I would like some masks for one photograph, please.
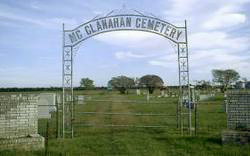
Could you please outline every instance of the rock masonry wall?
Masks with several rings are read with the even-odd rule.
[[[37,134],[38,129],[37,125],[38,119],[37,114],[37,108],[38,96],[32,95],[0,95],[0,139],[6,139],[24,137],[35,135]]]

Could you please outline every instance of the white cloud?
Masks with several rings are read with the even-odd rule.
[[[248,42],[249,42],[249,38],[243,37],[231,37],[226,33],[222,31],[215,31],[211,32],[200,32],[190,35],[189,43],[191,48],[204,49],[222,49],[228,52],[233,52],[235,53],[249,49]]]
[[[180,26],[184,24],[184,19],[187,19],[188,29],[190,72],[190,78],[195,77],[195,79],[209,79],[211,75],[211,70],[217,68],[225,69],[230,68],[235,69],[240,72],[241,76],[249,78],[250,72],[249,35],[242,32],[249,32],[247,25],[249,13],[249,9],[247,10],[249,0],[211,0],[207,1],[195,0],[163,0],[158,2],[166,5],[161,11],[167,11],[162,14],[168,21],[175,24],[180,22]],[[149,73],[178,72],[177,54],[174,52],[167,39],[151,33],[131,31],[117,31],[98,35],[93,38],[96,40],[89,40],[90,45],[94,45],[99,44],[99,46],[85,46],[83,51],[92,52],[88,54],[94,57],[96,51],[106,51],[117,52],[112,55],[118,60],[112,61],[113,58],[108,55],[101,55],[107,62],[96,61],[98,64],[90,67],[92,75],[100,85],[106,84],[108,77],[114,73],[119,74],[127,70],[129,75],[131,73],[140,74]],[[35,26],[35,35],[45,35],[38,32],[44,33],[44,29],[51,29],[60,31],[63,21],[66,25],[67,29],[73,28],[83,21],[82,17],[90,18],[102,13],[109,13],[108,9],[113,9],[117,7],[118,3],[109,2],[104,4],[110,7],[103,7],[104,3],[93,1],[87,3],[83,3],[79,1],[71,2],[71,8],[68,7],[69,2],[57,4],[57,2],[51,3],[43,3],[39,1],[33,1],[33,3],[16,3],[12,5],[2,3],[0,6],[0,23],[2,27],[7,28],[3,31],[1,44],[4,49],[3,53],[7,55],[14,54],[18,60],[19,55],[15,55],[20,51],[15,51],[4,46],[6,41],[7,43],[20,42],[12,46],[28,53],[34,54],[34,50],[23,44],[20,46],[22,40],[29,40],[29,36],[26,36],[21,33],[26,31],[27,25],[31,27]],[[7,71],[12,74],[5,73],[0,80],[11,86],[19,85],[22,86],[32,86],[52,84],[58,84],[58,77],[60,77],[60,73],[55,76],[48,76],[48,72],[49,68],[44,67],[44,62],[49,65],[50,59],[39,55],[43,61],[37,62],[47,73],[46,78],[43,77],[34,83],[40,84],[30,84],[33,80],[38,78],[30,76],[35,72],[29,70],[28,74],[18,73],[27,69],[18,69],[0,68],[2,72]],[[41,54],[41,48],[48,46],[52,49],[59,49],[61,41],[60,34],[56,37],[48,32],[49,37],[39,38],[39,40],[29,41]],[[142,8],[150,7],[149,10],[155,12],[158,17],[159,7],[151,6],[142,2]],[[21,28],[14,32],[9,32],[9,26]],[[90,59],[86,59],[86,61],[82,61],[84,66],[94,62]],[[110,71],[110,75],[97,72],[93,72],[94,70],[105,71]],[[127,63],[126,69],[119,67],[120,63]],[[75,76],[76,78],[88,73],[83,69],[81,74]],[[179,80],[171,77],[171,83],[175,83]],[[61,66],[56,66],[53,70],[58,71]],[[48,39],[56,43],[54,44],[47,42]],[[59,4],[61,9],[54,10]],[[19,81],[16,78],[28,81],[27,82]],[[22,66],[19,62],[14,66]],[[139,67],[144,69],[136,71]],[[133,4],[128,0],[128,5]],[[139,61],[144,63],[140,66]],[[45,84],[44,80],[49,77]],[[145,68],[145,62],[147,63],[147,68]],[[104,74],[107,78],[103,79]],[[240,31],[237,26],[242,29]],[[12,41],[14,37],[16,40]],[[34,71],[41,71],[37,69]]]
[[[34,9],[38,9],[39,11],[40,8],[39,1],[33,1],[30,3],[30,7]]]
[[[0,12],[0,17],[2,17],[3,18],[1,22],[0,23],[5,22],[3,23],[8,23],[8,20],[12,20],[10,22],[12,21],[23,22],[32,24],[42,26],[45,28],[53,29],[57,29],[62,26],[62,23],[65,23],[67,25],[76,25],[76,20],[72,18],[66,18],[56,17],[52,18],[38,19],[26,16],[15,14],[14,14],[10,12]],[[15,23],[14,23],[15,25],[17,24]]]
[[[123,60],[131,58],[138,58],[136,59],[141,58],[145,58],[155,56],[153,55],[147,55],[143,53],[137,53],[129,51],[125,52],[117,52],[115,53],[115,57],[118,59]]]
[[[158,66],[170,69],[171,70],[176,69],[174,68],[178,66],[178,62],[177,58],[178,60],[177,54],[164,54],[166,55],[153,59],[148,61],[149,64],[154,66]]]
[[[94,39],[110,45],[117,46],[128,49],[132,49],[129,51],[137,51],[141,53],[152,53],[157,54],[166,52],[173,52],[174,54],[176,47],[177,46],[167,39],[161,36],[151,33],[147,32],[133,31],[116,31],[114,32],[109,32],[94,36]]]
[[[207,29],[211,30],[216,29],[226,28],[238,25],[244,23],[246,20],[247,19],[245,14],[241,13],[237,13],[237,9],[236,8],[237,6],[228,5],[219,9],[219,10],[210,16],[212,17],[208,19],[203,25],[204,28]]]
[[[150,65],[163,67],[163,68],[167,68],[171,69],[172,68],[173,70],[173,66],[174,64],[172,62],[168,62],[160,60],[152,60],[148,62]],[[175,65],[176,66],[177,66],[177,61]]]
[[[99,35],[94,37],[95,39],[109,44],[122,46],[123,45],[127,46],[128,45],[134,45],[139,44],[146,40],[150,39],[154,37],[152,33],[141,32],[137,31],[116,31],[114,32],[108,32],[104,34]]]
[[[198,7],[196,6],[199,5],[199,0],[172,0],[172,4],[171,8],[172,8],[170,12],[173,15],[184,15],[192,13],[194,9],[194,6]]]
[[[201,77],[204,73],[204,75],[208,75],[211,74],[211,70],[214,69],[234,69],[239,72],[240,72],[241,75],[245,75],[246,73],[250,73],[250,72],[245,70],[250,66],[250,58],[246,56],[241,56],[237,54],[230,54],[220,49],[213,49],[211,50],[207,50],[197,51],[192,54],[189,59],[191,72],[195,74],[199,74]]]

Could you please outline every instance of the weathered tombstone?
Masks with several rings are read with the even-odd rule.
[[[136,93],[137,95],[141,95],[140,89],[136,89]]]
[[[224,94],[224,99],[222,107],[223,112],[226,112],[227,113],[228,102],[227,101],[227,94]]]
[[[57,104],[61,104],[62,102],[62,95],[60,94],[56,94],[56,102]]]
[[[200,94],[199,96],[199,100],[202,101],[204,101],[209,100],[214,98],[214,94]]]
[[[38,102],[38,116],[39,120],[41,118],[51,118],[51,112],[57,111],[56,110],[56,94],[52,93],[42,93],[38,96],[40,96],[40,98]]]
[[[164,90],[161,90],[161,96],[163,97],[165,94]]]
[[[222,142],[226,144],[227,143],[233,143],[244,144],[249,143],[250,137],[250,92],[244,91],[246,92],[231,92],[227,93],[227,127],[228,129],[222,133]]]
[[[89,101],[92,100],[92,96],[88,96],[85,98],[87,102],[88,99]]]
[[[108,81],[107,85],[107,89],[108,91],[112,91],[112,81]]]
[[[202,101],[209,100],[210,98],[210,96],[209,95],[205,95],[203,94],[199,96],[199,100]]]
[[[147,91],[147,95],[146,98],[148,102],[150,98],[149,94],[149,91]]]
[[[75,96],[75,104],[84,104],[85,98],[83,95],[77,95],[79,96]]]
[[[136,89],[136,94],[139,95],[141,94],[139,86],[140,80],[139,78],[135,78],[134,80]]]
[[[35,95],[0,95],[0,149],[8,149],[19,148],[29,150],[33,150],[40,149],[44,148],[44,138],[38,134],[38,119],[37,104],[39,97]]]

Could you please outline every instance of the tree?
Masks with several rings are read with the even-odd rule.
[[[213,82],[218,83],[221,85],[221,91],[223,92],[233,83],[237,81],[240,77],[239,73],[236,71],[232,69],[223,70],[215,69],[213,71],[212,69],[213,81]]]
[[[210,81],[202,80],[197,80],[196,83],[196,88],[201,89],[206,89],[211,88],[211,84]]]
[[[93,85],[94,81],[88,78],[82,78],[80,82],[80,87],[86,87],[84,88],[89,89],[94,88],[94,83]]]
[[[118,90],[119,90],[121,94],[125,94],[125,93],[128,88],[132,88],[134,85],[134,79],[129,77],[123,76],[116,76],[118,77],[114,77],[110,80],[112,87],[113,87]]]
[[[152,94],[155,88],[159,88],[163,86],[164,82],[163,81],[159,76],[155,75],[146,75],[140,78],[140,86],[142,87],[146,87],[148,90],[150,94]]]

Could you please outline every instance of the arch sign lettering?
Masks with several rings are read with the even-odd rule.
[[[105,17],[97,19],[94,20],[81,25],[73,30],[69,30],[65,31],[65,45],[68,46],[74,46],[86,39],[101,33],[113,31],[129,30],[138,31],[143,31],[148,32],[155,33],[162,36],[167,38],[175,43],[184,42],[185,42],[185,27],[177,27],[169,23],[159,19],[152,17],[143,16],[135,15],[116,15],[118,16]]]
[[[186,20],[183,27],[179,27],[160,19],[153,16],[148,16],[141,14],[136,13],[132,14],[110,14],[106,16],[93,19],[71,30],[65,30],[63,24],[63,58],[62,62],[63,72],[62,76],[63,98],[62,113],[63,111],[62,124],[63,130],[62,134],[64,138],[65,131],[71,131],[73,137],[73,122],[72,124],[74,111],[73,100],[74,95],[73,88],[73,52],[80,44],[80,43],[89,38],[102,33],[114,31],[140,31],[152,33],[159,35],[173,42],[176,46],[178,53],[179,84],[179,102],[177,105],[177,125],[183,129],[182,125],[184,120],[182,114],[189,114],[187,116],[189,121],[187,130],[188,128],[190,130],[192,125],[191,120],[191,112],[189,80],[188,52],[187,33]],[[186,109],[187,113],[183,113]]]

